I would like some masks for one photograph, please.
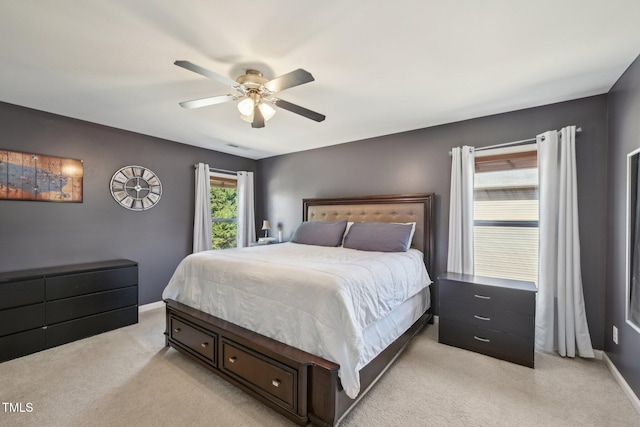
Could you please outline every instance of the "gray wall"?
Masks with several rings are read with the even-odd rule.
[[[572,101],[397,134],[260,160],[258,166],[261,178],[259,209],[273,224],[282,223],[285,236],[290,236],[302,219],[301,199],[311,197],[347,196],[379,194],[432,192],[436,194],[436,265],[431,274],[433,279],[446,270],[449,207],[450,161],[448,153],[452,147],[464,145],[483,146],[530,138],[544,131],[574,124],[582,127],[583,131],[577,138],[577,159],[579,190],[580,234],[582,245],[581,257],[587,315],[593,343],[596,348],[603,348],[604,342],[605,248],[606,200],[607,113],[606,94]]]
[[[626,286],[625,267],[626,233],[626,157],[628,153],[640,147],[640,56],[620,78],[609,93],[609,141],[608,164],[608,220],[606,296],[605,349],[618,369],[638,396],[640,396],[640,334],[625,323]],[[619,345],[614,344],[612,338],[612,329],[614,325],[619,329]]]
[[[431,273],[434,278],[445,270],[447,249],[450,159],[447,152],[453,147],[467,144],[478,147],[532,137],[538,133],[571,124],[582,126],[577,148],[583,278],[588,320],[594,347],[605,348],[605,258],[607,175],[607,95],[602,95],[568,102],[513,112],[255,161],[11,105],[0,103],[0,148],[83,159],[85,163],[84,204],[65,204],[0,200],[0,271],[5,271],[118,258],[129,258],[140,262],[140,303],[156,302],[179,261],[190,252],[193,205],[193,163],[204,161],[218,168],[256,171],[257,223],[264,217],[282,225],[287,237],[301,221],[301,199],[307,197],[429,192],[436,192],[436,267]],[[163,196],[158,205],[146,212],[132,212],[118,206],[109,195],[108,183],[115,170],[127,164],[141,164],[155,171],[163,182]],[[630,123],[626,109],[618,116]],[[610,219],[625,211],[621,209],[610,213]],[[608,319],[606,329],[609,334],[612,320]],[[608,314],[617,310],[608,306]],[[610,282],[614,273],[609,271]]]
[[[0,102],[0,149],[29,152],[84,160],[84,200],[81,204],[0,200],[0,272],[120,258],[127,258],[139,262],[139,302],[143,304],[160,300],[162,291],[180,260],[191,252],[194,196],[194,163],[207,162],[213,167],[235,170],[255,171],[256,162],[252,160],[85,122]],[[150,168],[160,177],[163,187],[163,195],[158,204],[148,211],[134,212],[120,207],[109,194],[109,183],[113,173],[121,167],[129,164],[137,164]]]

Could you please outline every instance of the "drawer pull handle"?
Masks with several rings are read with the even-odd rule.
[[[477,315],[474,315],[474,318],[479,319],[477,320],[490,321],[491,319],[490,317],[486,317]]]
[[[229,357],[228,361],[233,364],[234,363],[236,362],[237,358],[234,356],[230,357]]]
[[[279,387],[279,386],[281,383],[282,382],[278,379],[274,379],[273,381],[272,379],[272,385],[275,387]]]
[[[476,340],[488,343],[492,342],[488,339],[480,337],[474,335],[474,339],[476,339]]]
[[[174,331],[176,333],[180,332],[182,330],[179,328],[175,328]]]
[[[482,295],[474,294],[474,297],[481,299],[490,300],[491,298],[490,296],[486,296]]]
[[[204,342],[200,345],[204,348],[206,348],[208,346],[208,342]]]

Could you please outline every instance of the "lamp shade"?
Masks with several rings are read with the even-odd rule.
[[[265,120],[266,121],[270,120],[275,114],[276,111],[272,107],[262,102],[259,105],[260,112],[261,112]]]
[[[238,104],[238,110],[239,110],[241,119],[249,123],[253,122],[254,110],[254,100],[250,98],[246,98],[239,103]],[[262,114],[265,121],[270,120],[275,114],[276,110],[269,105],[264,103],[259,100],[258,108]]]
[[[267,220],[263,220],[262,229],[263,230],[269,230],[271,229],[270,222]]]

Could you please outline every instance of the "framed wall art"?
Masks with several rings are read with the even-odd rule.
[[[0,149],[0,200],[43,201],[81,203],[83,199],[83,179],[84,169],[82,160],[4,150]]]

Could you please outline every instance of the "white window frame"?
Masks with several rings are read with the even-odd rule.
[[[474,227],[503,227],[522,228],[529,227],[537,229],[539,228],[539,220],[476,220],[474,212]],[[528,144],[528,145],[498,148],[479,151],[476,150],[475,157],[479,158],[500,155],[516,154],[518,153],[535,151],[536,149],[535,145]],[[478,263],[477,258],[473,260],[477,270],[478,268]],[[539,247],[536,262],[536,266],[539,261]],[[495,277],[508,278],[497,273]],[[536,280],[534,280],[537,287],[537,272],[536,275]],[[474,258],[477,251],[474,249]],[[519,279],[511,276],[511,279]],[[539,184],[535,187],[539,188]],[[478,172],[473,175],[475,176]]]
[[[236,191],[237,189],[237,174],[229,174],[217,172],[209,171],[209,180],[211,181],[212,178],[218,178],[231,179],[236,181]],[[231,219],[213,218],[213,215],[211,218],[212,223],[236,223],[237,225],[238,219],[236,215],[236,218]],[[212,241],[215,236],[212,235]],[[236,246],[237,248],[237,241]]]

